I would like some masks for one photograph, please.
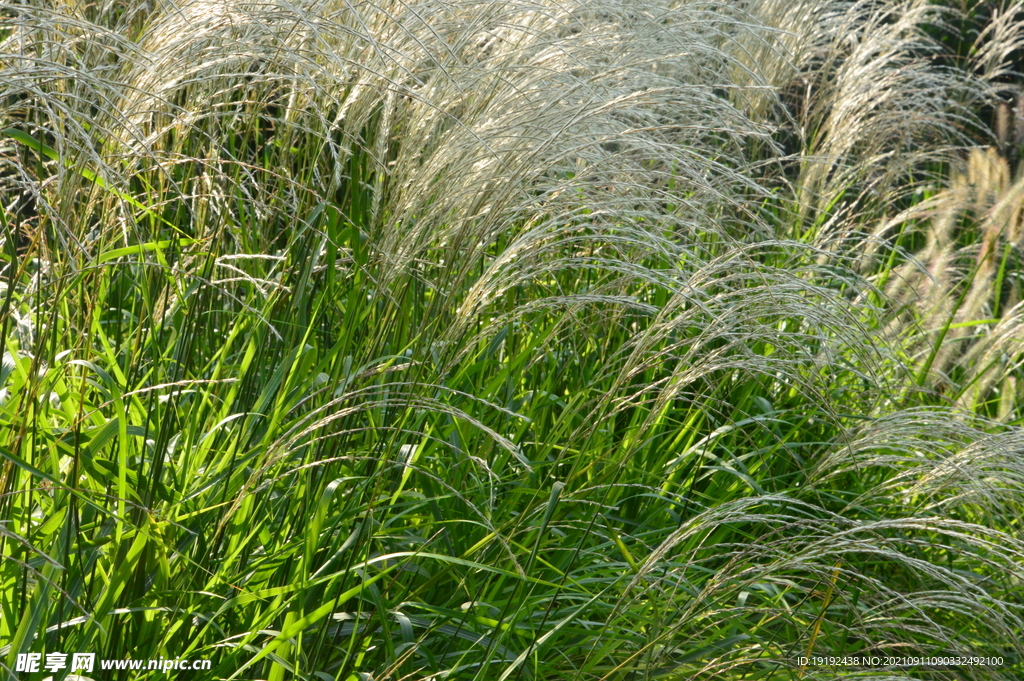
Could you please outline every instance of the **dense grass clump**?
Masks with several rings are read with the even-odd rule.
[[[0,338],[0,660],[5,678],[26,678],[16,665],[22,653],[93,652],[101,660],[210,659],[204,678],[336,680],[1018,679],[1024,671],[1024,584],[1021,233],[1023,187],[1005,133],[997,150],[984,112],[999,109],[1023,41],[1022,4],[876,0],[393,2],[174,0],[85,4],[29,0],[0,7]],[[947,659],[943,662],[830,666],[800,660],[816,656]],[[96,669],[91,678],[159,678],[163,672]]]

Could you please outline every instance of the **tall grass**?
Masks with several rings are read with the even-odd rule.
[[[1021,672],[1024,463],[1020,407],[1019,184],[998,155],[966,150],[988,142],[980,109],[1012,70],[1019,2],[991,15],[968,56],[941,52],[957,10],[915,0],[690,2],[248,2],[56,3],[35,0],[2,8],[0,60],[3,367],[0,371],[0,656],[10,679],[21,652],[95,652],[100,659],[211,659],[210,678],[299,679],[1017,679]],[[1003,664],[828,667],[798,661],[810,656],[998,656]]]

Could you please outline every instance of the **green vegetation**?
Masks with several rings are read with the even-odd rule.
[[[0,8],[0,621],[0,676],[43,679],[15,669],[19,653],[91,652],[104,659],[211,659],[210,679],[565,681],[875,679],[1020,679],[1024,673],[1024,402],[1023,190],[1010,137],[996,151],[988,125],[1024,44],[1023,3],[856,0],[399,2],[184,0],[91,3],[27,0]],[[1003,664],[828,667],[798,662],[809,656],[998,656]],[[158,679],[165,673],[97,670],[89,678]]]

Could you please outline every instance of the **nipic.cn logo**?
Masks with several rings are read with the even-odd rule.
[[[71,653],[54,652],[45,654],[39,653],[21,653],[16,656],[15,672],[28,673],[54,673],[66,670],[72,673],[89,673],[94,671],[97,667],[101,670],[159,671],[163,672],[176,671],[210,670],[212,665],[211,660],[205,659],[194,660],[172,659],[102,659],[97,662],[95,653]]]
[[[72,672],[93,672],[95,665],[95,653],[73,653],[69,656],[65,653],[55,652],[46,654],[44,661],[42,653],[22,653],[17,655],[15,671],[20,672],[33,673],[42,671],[51,672],[58,672],[67,669]]]

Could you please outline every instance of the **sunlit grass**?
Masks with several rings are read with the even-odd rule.
[[[1003,13],[956,68],[932,62],[945,13],[926,2],[764,1],[744,3],[212,3],[10,6],[0,26],[3,365],[0,374],[0,658],[12,679],[19,652],[84,651],[106,659],[212,659],[211,679],[617,679],[1018,678],[1021,671],[1022,475],[1019,393],[1019,185],[998,155],[963,150],[986,140],[978,108],[1009,68],[998,50],[1019,43],[1019,29]],[[803,666],[800,656],[1001,656],[1003,665],[883,669]]]

